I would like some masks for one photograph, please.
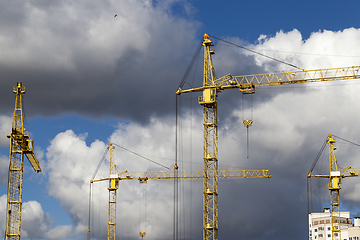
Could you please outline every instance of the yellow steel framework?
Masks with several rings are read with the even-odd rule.
[[[7,201],[6,222],[6,239],[20,239],[21,225],[22,192],[23,182],[23,164],[24,154],[25,154],[33,168],[37,172],[41,172],[41,168],[37,159],[33,152],[33,140],[29,138],[29,134],[25,130],[23,122],[22,94],[25,94],[25,87],[19,81],[15,87],[14,85],[13,91],[16,95],[14,113],[11,132],[7,137],[10,138],[10,145],[9,168]]]
[[[108,227],[108,239],[115,240],[116,236],[116,191],[118,188],[119,180],[130,180],[134,179],[139,181],[141,183],[146,183],[150,179],[205,179],[209,177],[215,178],[213,175],[216,175],[216,178],[227,178],[231,179],[236,178],[272,178],[268,170],[217,170],[213,172],[208,176],[209,172],[199,171],[180,171],[176,170],[176,168],[172,171],[136,171],[132,172],[124,171],[116,174],[113,150],[115,148],[111,142],[108,149],[110,153],[109,178],[92,179],[90,183],[109,180],[109,201],[108,220],[109,218]],[[143,238],[146,233],[144,232],[139,232],[140,236]],[[87,230],[90,232],[90,229]]]
[[[115,240],[116,238],[116,190],[118,189],[118,185],[119,181],[115,178],[117,177],[116,172],[114,158],[113,151],[114,147],[111,142],[109,145],[110,158],[109,171],[109,184],[108,188],[109,192],[109,196],[108,217],[108,240]]]
[[[135,179],[137,180],[146,179],[176,179],[174,178],[181,179],[201,179],[205,178],[205,171],[177,171],[124,171],[120,173],[117,173],[115,178],[119,180],[127,180],[127,179],[131,180]],[[226,178],[230,179],[237,178],[272,178],[268,170],[217,170],[217,178]],[[93,180],[90,182],[95,182],[109,180],[112,178],[101,178],[99,179]]]
[[[360,78],[359,71],[360,67],[356,66],[341,68],[295,71],[276,73],[272,73],[238,76],[233,76],[229,74],[223,77],[215,79],[214,69],[211,56],[215,53],[213,47],[214,45],[208,34],[204,34],[204,39],[202,43],[204,50],[204,63],[203,86],[197,88],[183,89],[179,88],[175,93],[179,95],[183,93],[196,92],[204,93],[198,99],[199,104],[203,106],[203,137],[204,147],[203,151],[204,173],[205,174],[203,192],[203,240],[214,240],[218,239],[218,160],[217,103],[218,93],[226,89],[236,88],[245,94],[250,94],[255,93],[255,87],[280,85],[302,83],[354,79]]]
[[[330,191],[331,209],[330,215],[331,215],[332,236],[332,240],[341,240],[340,214],[340,194],[339,192],[342,186],[342,178],[349,177],[360,176],[360,168],[356,168],[348,167],[343,169],[339,169],[338,166],[334,151],[336,148],[334,145],[336,141],[330,133],[327,140],[329,148],[329,157],[330,175],[315,175],[310,171],[307,177],[316,177],[329,178],[329,182],[328,187]]]

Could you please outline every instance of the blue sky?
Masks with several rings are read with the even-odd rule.
[[[360,31],[357,10],[360,6],[356,1],[204,1],[169,0],[165,1],[39,1],[0,1],[0,173],[0,231],[4,231],[6,202],[9,143],[5,135],[10,130],[15,97],[11,88],[20,80],[26,88],[24,103],[27,126],[35,143],[35,147],[43,172],[36,174],[28,162],[24,162],[23,213],[22,239],[85,239],[87,230],[89,181],[110,141],[143,155],[171,168],[174,163],[175,147],[175,92],[204,33],[221,38],[306,69],[339,67],[359,65],[360,55]],[[306,175],[328,133],[359,143],[357,103],[359,86],[356,80],[285,87],[257,89],[255,96],[242,96],[235,90],[219,93],[219,169],[269,169],[273,177],[269,179],[219,181],[219,239],[302,239],[307,237],[307,214]],[[196,94],[180,96],[179,158],[181,170],[202,170],[202,110],[195,100]],[[147,184],[146,239],[168,239],[172,237],[173,182],[154,181]],[[234,75],[297,70],[251,53],[231,47],[216,40],[214,62],[217,77],[230,73]],[[181,185],[180,220],[181,239],[199,239],[202,235],[202,181],[183,181]],[[118,193],[118,239],[138,239],[139,225],[143,227],[144,223],[139,218],[139,194],[142,190],[135,181],[121,183]],[[107,186],[99,184],[94,188],[93,239],[104,239],[107,227]],[[116,147],[115,160],[119,171],[166,170]],[[355,179],[345,180],[341,193],[342,209],[351,211],[353,216],[359,215],[359,181]],[[342,167],[360,165],[357,160],[360,152],[357,148],[339,141],[337,155]],[[320,211],[329,204],[326,182],[315,183],[314,210]],[[202,51],[187,82],[196,86],[201,86]],[[250,159],[246,159],[246,132],[241,123],[250,114],[254,121],[250,134]],[[106,160],[96,177],[107,177]],[[327,156],[325,152],[321,166],[327,165]],[[249,101],[253,101],[252,110],[248,109]]]

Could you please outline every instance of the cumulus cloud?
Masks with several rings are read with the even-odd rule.
[[[308,70],[315,69],[352,66],[357,65],[360,54],[359,50],[355,48],[359,43],[360,29],[349,28],[339,31],[320,30],[311,34],[311,35],[308,39],[304,39],[299,31],[295,29],[293,31],[287,32],[280,31],[275,34],[275,36],[269,36],[261,35],[258,40],[259,40],[258,44],[249,45],[255,50],[267,55]],[[260,56],[256,56],[256,60],[260,65],[265,66],[267,71],[273,71],[274,69],[280,71],[289,70],[288,66],[275,64],[272,60]]]
[[[73,234],[72,230],[72,226],[67,226],[59,225],[52,228],[52,223],[50,219],[52,218],[49,214],[44,211],[40,203],[36,201],[29,201],[27,202],[23,202],[22,207],[21,232],[21,237],[25,238],[34,239],[40,239],[45,237],[47,239],[63,239],[70,238]],[[0,198],[0,215],[2,216],[0,219],[1,226],[0,228],[1,232],[5,233],[6,217],[7,195],[2,195]]]
[[[9,139],[5,136],[9,134],[10,134],[12,123],[12,118],[7,116],[0,116],[0,146],[2,147],[9,146]]]
[[[1,185],[5,185],[7,183],[8,179],[9,162],[9,160],[8,156],[0,155],[0,172],[1,176],[0,179],[0,183]]]
[[[42,208],[40,203],[36,201],[31,201],[23,203],[22,212],[22,224],[21,235],[26,238],[40,238],[43,236],[44,232],[49,224],[45,213]]]
[[[24,81],[27,91],[25,98],[31,116],[40,115],[58,116],[69,112],[93,118],[118,117],[123,119],[108,140],[171,168],[174,164],[175,146],[174,93],[198,42],[195,38],[198,23],[170,14],[174,6],[180,7],[186,15],[192,13],[191,6],[180,1],[153,2],[149,1],[66,2],[26,1],[0,2],[0,52],[0,68],[2,83],[0,98],[0,108],[7,113],[13,110],[12,86],[19,80]],[[307,236],[306,197],[306,175],[328,132],[358,142],[356,102],[358,98],[359,84],[354,81],[258,89],[253,97],[243,96],[236,90],[229,90],[219,93],[218,111],[219,121],[219,169],[269,169],[273,177],[269,179],[219,180],[219,238],[274,239],[302,239]],[[105,142],[95,141],[86,145],[86,133],[76,134],[71,129],[57,134],[46,150],[43,170],[48,174],[48,194],[57,199],[62,208],[72,219],[72,224],[53,226],[51,218],[37,201],[24,202],[23,237],[55,239],[83,238],[87,231],[89,181],[107,146]],[[297,29],[288,32],[280,31],[273,36],[261,35],[256,43],[248,44],[237,37],[228,37],[231,41],[305,69],[340,67],[357,65],[360,29],[350,28],[335,32],[323,30],[314,33],[306,40]],[[146,225],[147,238],[170,239],[172,234],[173,181],[149,181],[145,188],[134,181],[122,181],[118,193],[117,217],[118,225],[117,237],[135,240]],[[202,170],[203,141],[201,106],[195,105],[188,106],[184,103],[178,135],[178,164],[182,170]],[[214,65],[218,77],[228,74],[237,75],[296,70],[266,58],[219,44],[215,46]],[[181,230],[200,239],[202,235],[202,181],[181,181],[180,208]],[[91,234],[98,239],[106,238],[108,193],[106,182],[93,184]],[[118,171],[167,170],[117,146],[114,151]],[[341,144],[337,155],[343,166],[357,166],[357,152]],[[343,186],[344,199],[358,203],[357,184],[350,187]],[[249,131],[249,149],[250,159],[246,159],[246,130],[241,122],[250,117],[254,122]],[[10,130],[11,118],[1,116],[0,133]],[[108,156],[95,177],[108,177]],[[1,177],[8,170],[8,157],[0,157]],[[143,218],[139,207],[142,203],[147,205],[147,217]],[[5,214],[6,197],[1,196],[0,212]],[[201,74],[194,74],[198,80],[189,84],[196,87],[201,85]],[[287,220],[290,212],[299,217],[296,223]],[[9,141],[0,139],[0,146],[7,146]],[[146,201],[139,196],[146,191]],[[254,101],[251,111],[249,101]],[[188,101],[184,94],[181,101]],[[8,179],[0,178],[2,184]]]
[[[219,212],[220,226],[219,235],[228,238],[232,236],[251,238],[266,237],[270,239],[285,237],[291,232],[296,232],[298,236],[306,236],[306,209],[307,205],[306,188],[306,175],[324,140],[329,133],[349,138],[356,143],[360,140],[354,130],[358,116],[352,103],[358,101],[357,93],[359,85],[353,82],[345,82],[341,84],[314,84],[304,87],[276,88],[274,94],[267,98],[270,89],[256,89],[252,111],[242,107],[242,101],[251,101],[227,90],[229,94],[237,99],[230,104],[224,103],[229,98],[225,92],[219,94],[219,143],[219,169],[269,169],[274,178],[253,180],[245,179],[219,181]],[[103,142],[95,141],[88,147],[85,142],[86,135],[75,135],[73,131],[69,130],[56,136],[47,150],[48,167],[50,183],[49,193],[56,198],[73,219],[76,233],[85,233],[87,228],[87,210],[88,182],[106,146]],[[175,127],[172,118],[151,117],[147,126],[132,122],[121,123],[108,140],[116,144],[131,150],[171,168],[174,162]],[[146,230],[149,236],[169,238],[171,229],[173,198],[173,183],[149,181],[147,188],[147,211]],[[192,113],[186,110],[181,115],[179,139],[179,164],[183,170],[202,170],[202,125],[201,106],[195,106]],[[136,181],[120,182],[118,193],[118,212],[117,219],[120,229],[117,236],[129,239],[136,238],[144,223],[140,216],[139,209],[141,189]],[[184,181],[181,194],[181,219],[186,219],[182,228],[189,229],[189,218],[193,221],[193,236],[201,236],[202,184],[194,181],[192,187]],[[100,183],[96,188],[93,184],[95,217],[92,230],[93,237],[102,238],[106,234],[107,212],[107,196],[106,183]],[[118,171],[137,171],[156,170],[161,167],[115,146],[115,157]],[[269,42],[280,48],[284,41],[297,45],[298,51],[303,51],[301,46],[306,45],[315,34],[307,40],[291,41],[299,36],[295,29],[292,33],[280,33],[273,37],[264,38],[259,44],[259,48]],[[248,114],[255,121],[249,131],[249,147],[250,159],[246,161],[246,130],[241,123]],[[284,218],[274,223],[273,216],[287,216],[289,210],[304,218],[299,218],[299,224],[304,223],[302,227],[295,226]],[[355,188],[344,189],[349,199],[356,201]],[[344,165],[355,163],[356,151],[352,151],[350,160],[344,161]],[[97,176],[105,178],[109,171],[103,166],[99,171]],[[252,213],[263,212],[261,219]],[[261,232],[248,230],[258,228],[265,229]],[[344,158],[345,151],[339,153],[339,159]],[[248,206],[240,209],[234,210],[234,206]],[[279,70],[279,65],[268,70]],[[270,67],[264,61],[261,66]],[[189,204],[189,199],[193,199],[193,204]],[[239,224],[247,228],[238,228]],[[195,209],[190,214],[188,209]],[[289,230],[283,232],[284,227]]]
[[[93,142],[89,148],[81,136],[76,136],[73,131],[69,130],[59,134],[51,141],[51,145],[48,147],[46,155],[48,162],[46,167],[49,174],[49,194],[57,198],[64,207],[72,214],[74,221],[79,222],[80,220],[85,221],[87,214],[87,209],[81,206],[87,206],[87,195],[89,188],[89,183],[94,169],[89,166],[96,166],[103,152],[106,148],[104,143],[99,141]],[[86,225],[86,221],[81,223]],[[84,193],[82,194],[73,194],[76,193]]]
[[[29,114],[49,115],[74,112],[96,117],[105,115],[118,116],[144,122],[148,121],[151,115],[167,115],[174,105],[168,103],[173,96],[187,63],[182,60],[193,53],[194,35],[198,23],[170,14],[174,5],[187,15],[189,6],[185,1],[167,1],[163,3],[155,3],[140,1],[108,1],[100,2],[57,2],[49,3],[32,1],[12,4],[1,3],[2,11],[7,13],[1,16],[1,29],[7,29],[0,34],[1,47],[0,68],[3,78],[3,84],[0,104],[0,108],[10,109],[10,95],[12,87],[17,81],[23,81],[28,90],[26,99],[28,107],[32,109]],[[20,20],[13,21],[11,29],[7,24],[12,15],[17,15]],[[172,53],[176,49],[177,55]]]
[[[75,135],[73,131],[69,130],[59,134],[51,141],[51,145],[48,147],[46,156],[49,161],[46,168],[49,173],[49,194],[59,200],[64,210],[70,214],[75,225],[75,232],[84,235],[87,231],[89,186],[90,179],[106,148],[105,143],[98,141],[93,142],[90,146],[86,146],[83,136]],[[173,180],[150,180],[144,187],[139,184],[137,180],[121,181],[118,193],[117,218],[118,226],[118,237],[129,239],[136,239],[140,229],[139,225],[146,227],[147,235],[164,239],[171,237],[172,232],[168,230],[172,228]],[[175,129],[173,123],[153,118],[150,122],[153,127],[149,128],[136,124],[120,124],[117,130],[111,135],[110,139],[115,145],[114,154],[118,172],[127,171],[169,170],[127,151],[120,147],[126,148],[171,169],[174,165],[174,145]],[[107,203],[108,199],[107,182],[96,182],[92,185],[93,191],[92,200],[92,226],[91,233],[95,237],[100,238],[106,233],[103,229],[107,229]],[[108,177],[108,155],[97,173],[96,179]],[[146,219],[139,218],[139,204],[147,205]],[[184,159],[184,165],[189,163],[189,159]],[[197,205],[202,201],[199,196]],[[178,161],[181,168],[186,168]],[[146,196],[140,197],[143,192]],[[202,144],[199,140],[197,145]],[[197,161],[200,165],[201,170],[201,162]],[[101,229],[96,228],[101,225]]]
[[[57,226],[54,228],[45,233],[44,236],[47,239],[71,239],[73,236],[73,227],[70,225],[59,225],[61,226]]]

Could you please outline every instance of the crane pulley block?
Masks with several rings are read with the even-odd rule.
[[[255,92],[255,86],[252,82],[251,84],[245,84],[247,85],[243,84],[245,85],[240,84],[239,91],[243,93],[244,94],[254,94]]]

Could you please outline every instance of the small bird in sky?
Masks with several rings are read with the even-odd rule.
[[[117,13],[116,15],[115,13],[114,18],[117,17]]]

